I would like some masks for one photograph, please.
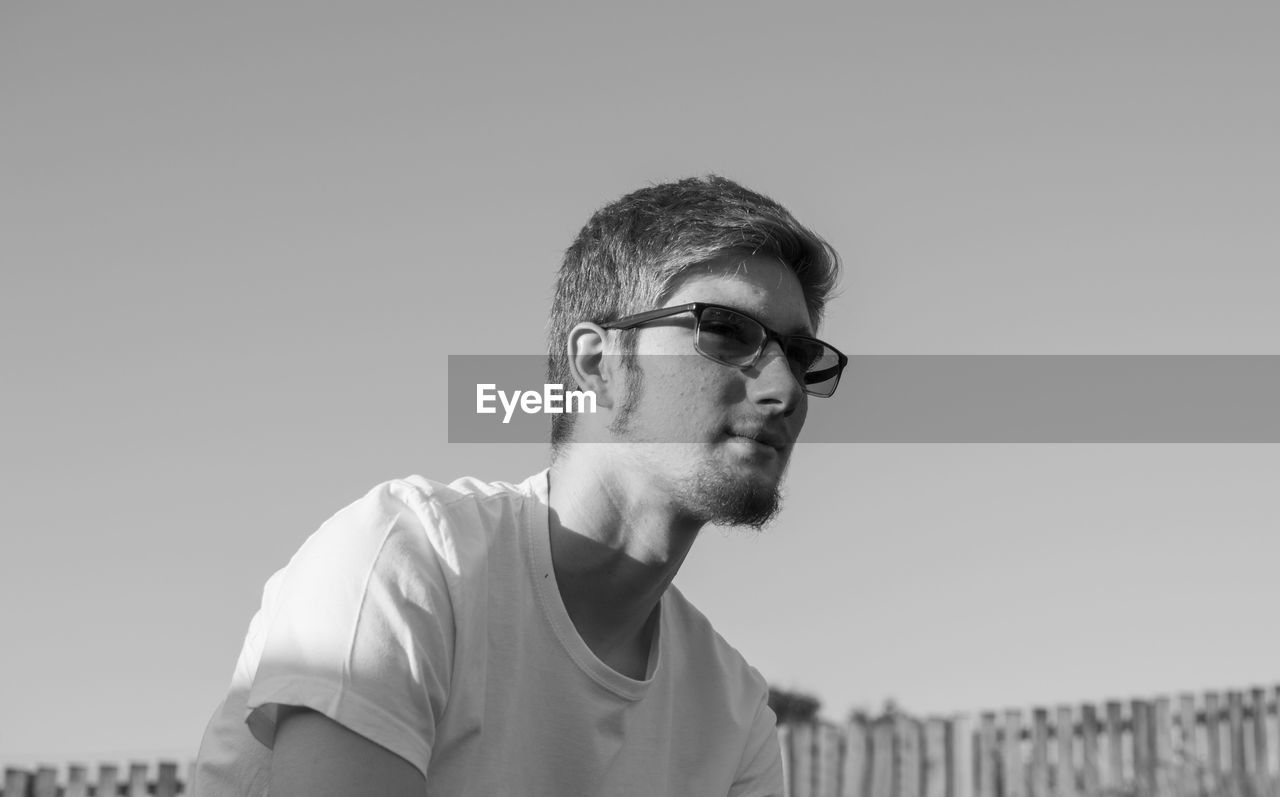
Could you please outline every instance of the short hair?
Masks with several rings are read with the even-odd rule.
[[[574,326],[585,321],[602,323],[654,308],[669,295],[677,278],[689,269],[733,252],[773,255],[792,269],[800,283],[815,330],[839,276],[839,256],[827,242],[797,221],[780,203],[720,176],[710,175],[645,187],[601,208],[591,217],[566,252],[558,274],[549,324],[548,381],[576,389],[566,350],[566,338]],[[568,440],[573,426],[573,414],[553,414],[551,444],[557,453]],[[622,345],[625,354],[634,350],[634,333],[623,332]]]

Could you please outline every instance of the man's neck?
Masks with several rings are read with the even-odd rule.
[[[702,524],[680,516],[656,487],[649,488],[618,472],[618,461],[610,462],[605,446],[583,446],[563,454],[550,469],[549,484],[551,557],[559,590],[567,612],[585,643],[603,661],[631,677],[642,677],[651,639],[649,622],[664,592],[677,573]]]

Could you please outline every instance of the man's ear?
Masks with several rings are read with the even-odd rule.
[[[619,375],[616,370],[616,357],[609,356],[607,332],[596,324],[584,322],[575,326],[567,335],[567,351],[570,370],[580,389],[594,391],[598,407],[612,408],[614,404],[612,390]]]

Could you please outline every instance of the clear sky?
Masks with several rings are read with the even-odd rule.
[[[1280,49],[1280,9],[1262,4],[1159,3],[782,5],[771,3],[441,9],[426,3],[6,3],[0,6],[0,603],[0,763],[194,754],[205,722],[222,695],[264,581],[328,515],[381,480],[408,474],[518,480],[546,464],[545,446],[448,445],[444,413],[446,354],[539,352],[558,257],[594,208],[645,183],[715,171],[776,197],[841,250],[849,270],[822,334],[851,354],[1280,354]],[[1280,445],[804,445],[800,446],[781,518],[764,534],[708,529],[676,581],[772,683],[815,693],[832,719],[892,697],[911,712],[942,713],[1280,682],[1280,634],[1276,633]]]

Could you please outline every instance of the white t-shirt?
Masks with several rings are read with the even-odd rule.
[[[516,485],[463,479],[446,486],[415,477],[383,484],[327,521],[265,585],[262,606],[251,623],[228,695],[212,719],[202,742],[194,782],[194,797],[266,795],[278,705],[312,708],[404,758],[424,773],[432,797],[523,795],[553,797],[783,795],[782,761],[765,682],[673,586],[663,595],[645,681],[626,677],[599,661],[578,635],[562,603],[551,563],[548,529],[547,472]]]

